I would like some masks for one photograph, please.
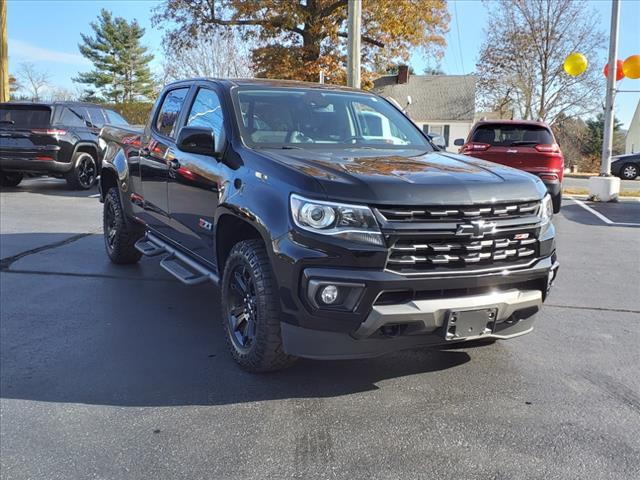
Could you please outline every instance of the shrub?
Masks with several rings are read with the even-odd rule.
[[[142,125],[146,124],[149,115],[153,106],[153,102],[124,102],[126,103],[110,104],[105,104],[106,107],[111,108],[119,113],[132,125]]]

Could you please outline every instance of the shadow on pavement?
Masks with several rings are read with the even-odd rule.
[[[69,188],[65,180],[45,177],[24,179],[21,184],[16,187],[2,187],[2,192],[11,193],[25,193],[64,197],[72,197],[83,198],[98,193],[97,185],[87,190],[73,190]]]
[[[185,287],[157,268],[157,259],[143,260],[136,266],[105,268],[106,258],[94,244],[100,239],[89,236],[57,248],[39,251],[7,266],[0,276],[0,396],[4,399],[124,406],[220,405],[290,398],[333,397],[378,389],[376,383],[388,379],[449,369],[470,361],[466,352],[424,349],[401,352],[374,359],[347,361],[314,361],[301,359],[291,369],[270,374],[256,375],[241,371],[228,353],[219,316],[218,291],[213,285]],[[78,273],[58,273],[51,268],[58,258],[84,264]],[[28,271],[18,272],[20,265],[29,266]]]

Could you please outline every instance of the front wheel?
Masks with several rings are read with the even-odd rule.
[[[19,185],[23,179],[23,173],[14,173],[0,172],[0,186],[15,187]]]
[[[91,154],[84,152],[77,152],[74,156],[73,163],[73,167],[71,171],[65,175],[65,179],[70,188],[76,190],[86,190],[92,188],[96,181],[98,173],[97,161]]]
[[[259,240],[245,240],[235,245],[231,251],[225,265],[221,290],[222,321],[228,346],[234,359],[243,369],[253,372],[264,372],[282,369],[292,364],[296,359],[284,352],[281,334],[279,314],[279,300],[277,296],[276,284],[264,244]]]
[[[634,180],[639,174],[639,170],[637,165],[629,163],[623,166],[620,172],[621,173],[621,177],[626,180]]]

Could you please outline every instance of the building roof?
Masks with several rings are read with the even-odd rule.
[[[408,83],[398,84],[396,75],[388,75],[375,79],[373,91],[385,97],[391,97],[404,107],[406,103],[407,96],[411,96],[413,102],[406,109],[408,115],[415,121],[445,120],[458,121],[473,121],[475,112],[476,76],[472,75],[409,75]]]

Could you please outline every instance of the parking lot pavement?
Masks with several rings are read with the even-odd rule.
[[[127,268],[110,265],[102,249],[99,202],[88,193],[76,195],[40,179],[0,194],[2,259],[0,278],[0,467],[3,479],[129,479],[301,478],[396,479],[635,479],[640,478],[640,388],[639,229],[609,225],[569,199],[556,219],[561,267],[558,282],[530,335],[485,347],[407,351],[371,360],[321,362],[302,360],[288,371],[265,375],[251,375],[238,369],[225,349],[213,286],[186,287],[173,280],[151,259]],[[640,203],[609,205],[606,215],[633,215]]]

